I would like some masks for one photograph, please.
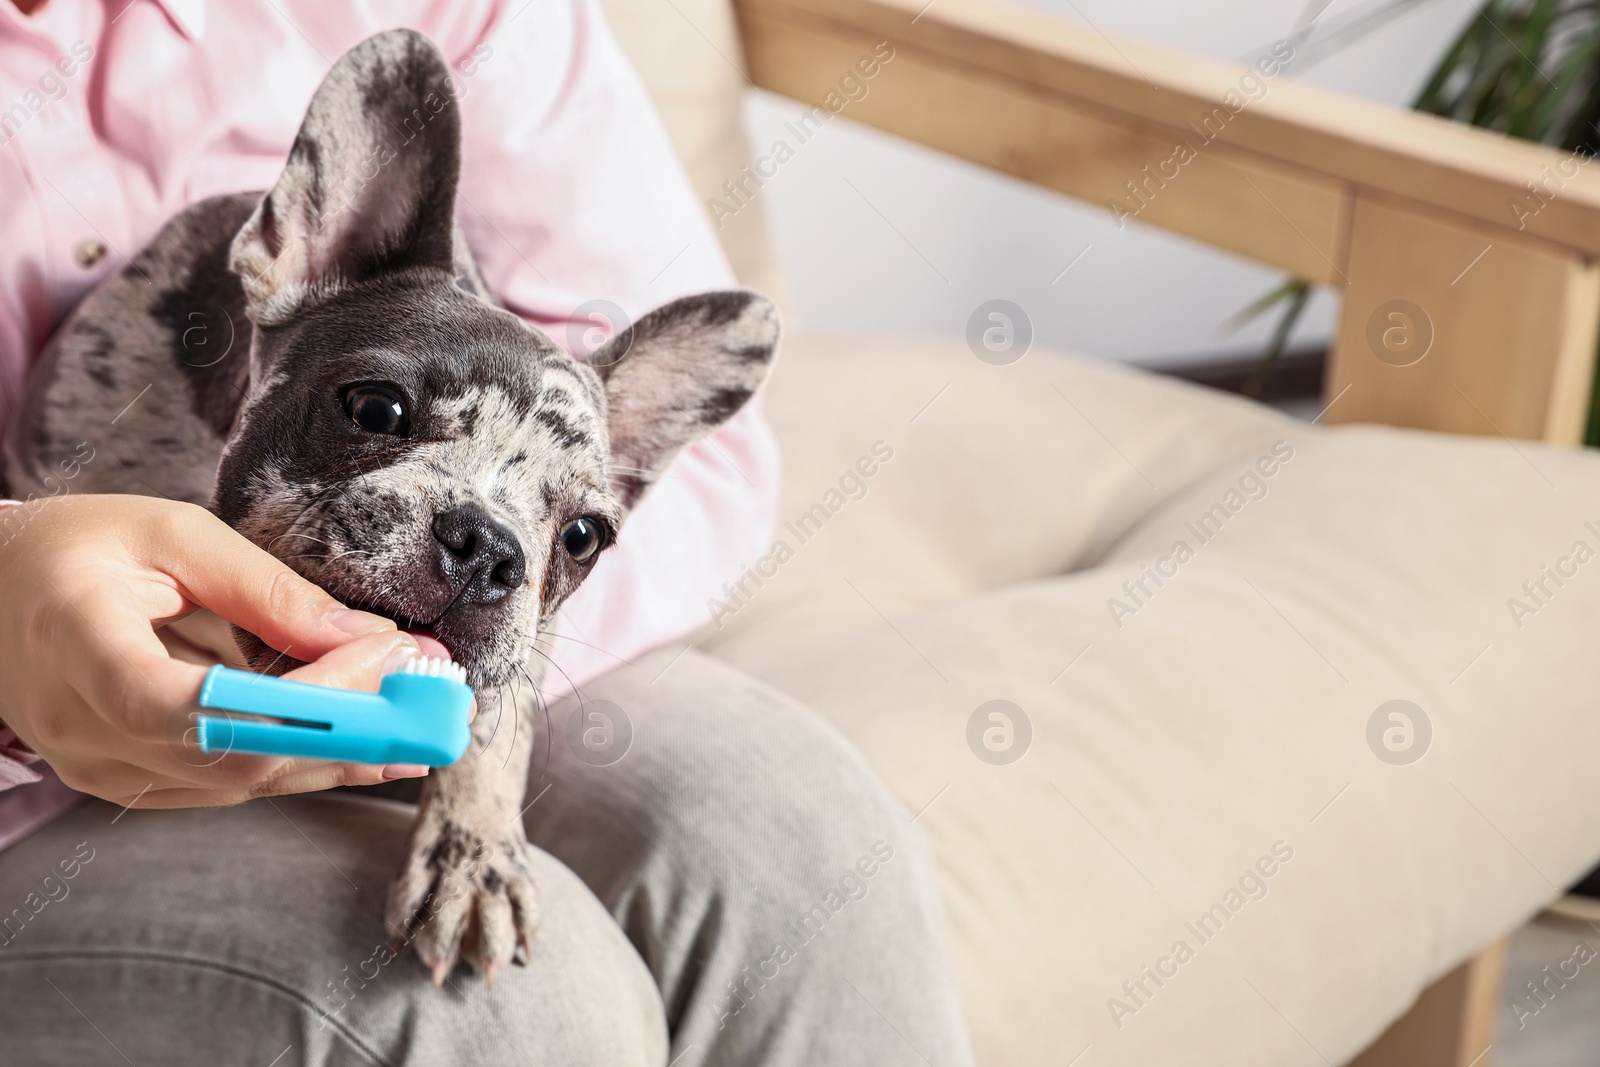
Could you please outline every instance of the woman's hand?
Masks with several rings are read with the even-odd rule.
[[[255,634],[272,647],[308,664],[285,676],[313,683],[374,691],[387,667],[418,654],[418,641],[382,617],[346,608],[200,507],[145,497],[100,495],[62,498],[25,505],[26,511],[0,513],[14,536],[0,547],[0,720],[45,759],[67,785],[116,803],[150,807],[223,805],[257,797],[417,776],[427,769],[402,765],[385,767],[237,754],[207,756],[183,741],[206,669],[177,650],[216,643],[220,629],[190,620],[158,635],[158,630],[202,608]]]

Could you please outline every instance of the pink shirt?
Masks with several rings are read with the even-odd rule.
[[[634,317],[676,296],[734,284],[730,270],[640,83],[605,25],[595,0],[398,0],[378,5],[321,0],[50,0],[29,18],[0,0],[0,387],[0,427],[14,410],[28,366],[65,315],[98,283],[122,266],[181,208],[213,194],[268,188],[276,180],[311,95],[333,60],[360,40],[383,29],[409,25],[432,37],[458,74],[465,139],[458,216],[490,286],[508,306],[566,345],[576,308],[593,299],[612,301]],[[707,601],[767,546],[775,520],[779,472],[776,445],[754,404],[678,460],[627,521],[620,539],[563,611],[563,631],[583,642],[558,639],[546,689],[554,695],[584,681],[708,622]],[[0,793],[0,848],[46,817],[48,780]],[[34,768],[0,755],[0,790],[35,778]]]

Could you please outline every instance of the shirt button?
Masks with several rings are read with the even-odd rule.
[[[75,257],[80,266],[87,268],[93,267],[103,259],[107,252],[106,244],[97,238],[86,238],[79,242],[75,249]]]

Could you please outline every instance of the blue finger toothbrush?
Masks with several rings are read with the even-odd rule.
[[[197,719],[198,745],[205,753],[250,753],[376,764],[403,763],[441,767],[458,761],[470,743],[469,711],[474,695],[465,682],[465,669],[451,660],[416,657],[382,679],[377,694],[327,687],[218,666],[210,668],[201,687],[199,706],[263,717],[251,719],[202,715]]]

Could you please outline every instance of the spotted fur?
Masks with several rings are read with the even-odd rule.
[[[201,504],[337,598],[437,634],[466,669],[481,705],[472,748],[462,762],[430,775],[406,860],[389,897],[387,923],[440,972],[462,955],[492,970],[530,937],[538,918],[518,817],[535,723],[530,713],[556,611],[594,566],[566,553],[559,534],[571,519],[593,517],[613,543],[626,514],[681,450],[733,415],[765,378],[779,329],[772,304],[752,292],[711,293],[682,299],[645,316],[582,363],[493,301],[454,218],[461,141],[454,83],[438,50],[414,31],[392,31],[370,38],[339,59],[315,95],[279,180],[270,191],[212,198],[183,211],[129,265],[89,296],[61,327],[32,376],[24,408],[5,439],[5,474],[13,495],[53,495],[56,465],[92,446],[72,491],[153,494]],[[441,565],[434,517],[461,506],[483,513],[517,540],[524,561],[511,585],[484,592],[480,571],[463,580]],[[401,437],[366,433],[346,412],[346,391],[363,382],[382,382],[409,402],[409,431]],[[284,671],[298,661],[241,632],[240,645],[258,669]]]

